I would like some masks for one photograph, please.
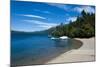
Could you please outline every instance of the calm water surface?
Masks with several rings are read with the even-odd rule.
[[[45,35],[39,35],[33,34],[35,35],[30,34],[32,35],[26,34],[22,34],[12,33],[11,36],[11,65],[14,66],[19,66],[28,65],[43,64],[52,59],[58,56],[63,53],[72,49],[76,49],[80,47],[81,45],[79,42],[72,39],[62,40],[59,39],[53,40],[47,37],[49,36]]]

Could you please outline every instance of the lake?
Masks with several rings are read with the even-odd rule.
[[[31,65],[44,64],[48,61],[51,60],[56,57],[64,53],[65,52],[66,52],[72,49],[77,49],[82,46],[82,43],[79,41],[72,39],[68,39],[64,40],[58,39],[52,40],[52,39],[48,37],[48,35],[31,34],[27,34],[21,33],[22,34],[16,33],[11,33],[11,64],[12,66],[16,66]]]

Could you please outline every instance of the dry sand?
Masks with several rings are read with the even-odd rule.
[[[73,62],[77,62],[90,61],[95,61],[95,38],[84,39],[76,38],[74,39],[79,40],[84,44],[78,49],[72,50],[71,50],[67,52],[66,52],[63,54],[62,54],[59,56],[47,62],[46,64],[59,63],[64,63],[68,62],[66,63]]]

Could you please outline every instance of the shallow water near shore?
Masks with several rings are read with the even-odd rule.
[[[69,39],[64,39],[66,40],[61,39],[57,39],[53,40],[49,38],[48,39],[48,35],[38,35],[34,34],[36,35],[32,34],[31,35],[27,34],[29,35],[24,34],[20,34],[12,33],[11,36],[11,65],[14,66],[18,66],[31,65],[44,64],[50,60],[51,60],[56,57],[62,54],[63,53],[73,49],[77,49],[81,47],[82,46],[82,42],[78,41],[79,40]]]

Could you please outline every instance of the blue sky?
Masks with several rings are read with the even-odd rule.
[[[66,4],[50,3],[44,3],[28,1],[18,0],[19,1],[15,0],[12,0],[11,3],[11,30],[24,31],[29,32],[38,31],[45,30],[58,25],[61,23],[68,24],[70,20],[71,21],[75,21],[77,18],[77,16],[80,16],[81,11],[84,10],[87,12],[91,13],[95,13],[95,8],[94,6],[84,5],[76,5]]]

